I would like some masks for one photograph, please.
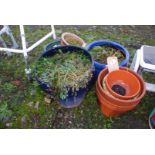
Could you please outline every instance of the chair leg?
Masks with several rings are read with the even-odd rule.
[[[141,55],[140,50],[137,50],[135,54],[131,64],[130,69],[136,72],[138,72],[139,67],[140,65],[140,61]]]
[[[7,31],[6,32],[9,37],[10,37],[13,44],[13,48],[18,48],[19,47],[15,39],[9,26],[5,26],[7,27]]]
[[[5,42],[1,36],[0,37],[0,42],[2,43],[3,47],[7,48],[7,46]],[[8,56],[12,56],[12,53],[10,52],[6,52]]]
[[[2,34],[6,33],[10,38],[12,42],[13,46],[12,48],[16,49],[17,47],[18,49],[18,45],[15,39],[9,26],[8,25],[4,25],[0,32],[0,41],[1,41],[3,46],[6,48],[7,48],[7,46],[5,42],[1,36]],[[10,52],[6,52],[8,56],[11,56],[13,54]]]
[[[155,92],[155,84],[147,82],[148,81],[144,81],[146,86],[146,90],[150,92]],[[141,67],[140,66],[137,73],[143,78],[143,71],[145,70],[147,70]],[[149,71],[149,70],[148,69],[148,71]],[[151,72],[151,71],[150,70],[150,72]]]
[[[28,60],[28,56],[24,56],[25,66],[25,72],[28,80],[30,81],[32,78],[31,74],[31,70],[29,66]]]
[[[23,25],[20,25],[20,32],[22,43],[23,53],[25,64],[25,72],[28,79],[29,80],[31,80],[31,70],[29,65],[28,56],[26,45],[26,41],[24,27]]]

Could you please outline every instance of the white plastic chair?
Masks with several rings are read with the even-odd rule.
[[[143,72],[146,72],[155,73],[155,48],[154,46],[150,46],[144,45],[142,46],[141,47],[141,48],[137,50],[135,54],[131,65],[130,68],[142,76],[143,76]],[[153,92],[155,92],[155,84],[153,83],[149,83],[146,81],[145,80],[146,88],[147,90]]]

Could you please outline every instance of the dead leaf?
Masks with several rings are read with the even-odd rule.
[[[36,102],[34,108],[38,110],[39,106],[39,102]]]
[[[19,80],[13,80],[11,83],[16,86],[20,86],[21,85],[21,81]]]
[[[49,104],[51,103],[51,99],[49,95],[46,95],[44,99],[45,102]]]

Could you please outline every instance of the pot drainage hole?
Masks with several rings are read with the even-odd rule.
[[[126,92],[125,88],[121,87],[123,86],[117,85],[113,85],[112,88],[112,90],[116,93],[120,95],[125,96]]]

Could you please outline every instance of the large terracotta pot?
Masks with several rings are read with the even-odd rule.
[[[121,114],[134,108],[137,104],[130,106],[123,106],[125,107],[121,106],[115,105],[110,102],[102,96],[98,90],[96,90],[96,91],[98,98],[98,102],[101,108],[101,110],[105,116],[110,117],[119,116]]]
[[[126,68],[122,67],[119,68],[122,70],[127,70],[134,75],[135,75],[138,80],[139,80],[141,89],[140,90],[139,96],[138,96],[135,98],[127,100],[120,99],[113,96],[105,91],[102,86],[102,81],[104,77],[108,74],[108,70],[107,68],[101,71],[98,77],[96,84],[96,92],[101,109],[104,115],[108,116],[106,117],[111,117],[118,116],[123,113],[127,111],[131,110],[137,106],[140,102],[140,101],[143,97],[145,94],[146,90],[144,82],[142,78],[136,73]]]

